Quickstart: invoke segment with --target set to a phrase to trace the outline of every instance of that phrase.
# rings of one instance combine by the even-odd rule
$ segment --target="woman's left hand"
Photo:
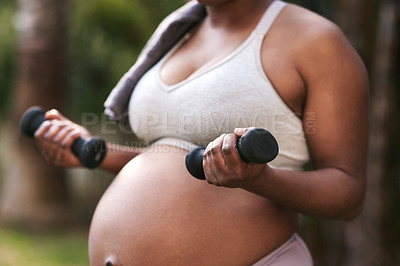
[[[267,164],[257,164],[245,162],[241,159],[239,154],[236,148],[236,144],[239,138],[246,133],[250,129],[237,128],[234,133],[224,134],[208,144],[203,156],[203,167],[207,182],[213,185],[233,188],[238,187],[242,187],[251,182],[259,178],[267,168]]]

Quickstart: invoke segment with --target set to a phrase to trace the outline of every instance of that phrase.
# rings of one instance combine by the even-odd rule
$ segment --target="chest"
[[[163,63],[160,68],[160,77],[163,82],[168,85],[175,85],[188,78],[211,69],[233,55],[247,44],[248,40],[245,35],[233,37],[230,40],[214,38],[209,41],[204,41],[194,38],[189,41],[185,41],[175,49]],[[260,63],[261,69],[271,83],[274,89],[286,104],[296,115],[301,116],[305,99],[305,85],[300,75],[296,69],[292,54],[286,46],[278,42],[269,41],[260,43],[255,52],[259,52],[256,56],[255,63]]]
[[[214,139],[224,132],[232,132],[234,128],[255,126],[265,128],[278,134],[285,134],[289,132],[301,132],[301,126],[295,118],[292,112],[279,96],[265,74],[260,61],[257,37],[253,37],[225,58],[203,71],[193,74],[176,84],[168,85],[162,79],[161,72],[168,55],[147,73],[141,80],[135,89],[130,102],[130,114],[131,126],[138,136],[148,141],[152,141],[164,136],[176,136],[194,143],[205,144]]]

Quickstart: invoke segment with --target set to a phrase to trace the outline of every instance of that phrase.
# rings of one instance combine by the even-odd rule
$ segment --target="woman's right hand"
[[[80,137],[85,139],[91,136],[88,130],[64,117],[58,110],[53,109],[45,113],[46,121],[42,123],[40,127],[36,131],[34,135],[37,144],[42,153],[43,156],[47,162],[58,166],[67,167],[75,167],[82,166],[77,157],[72,153],[71,148],[72,145],[75,140]]]

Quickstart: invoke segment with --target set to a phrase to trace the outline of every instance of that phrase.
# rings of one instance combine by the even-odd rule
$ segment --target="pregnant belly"
[[[194,265],[249,265],[279,246],[293,234],[295,225],[294,218],[290,212],[257,195],[238,189],[219,188],[191,177],[187,172],[184,165],[185,151],[165,146],[160,149],[142,153],[125,166],[104,194],[97,207],[92,220],[89,238],[89,253],[91,265]]]

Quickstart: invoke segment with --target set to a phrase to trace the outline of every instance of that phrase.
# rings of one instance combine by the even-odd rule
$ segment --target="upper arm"
[[[302,51],[298,59],[298,69],[306,85],[306,97],[303,115],[303,122],[311,156],[314,165],[317,169],[330,167],[339,169],[358,180],[363,180],[365,173],[368,136],[368,82],[364,65],[356,52],[339,29],[335,26],[327,22],[315,30],[312,37]]]

